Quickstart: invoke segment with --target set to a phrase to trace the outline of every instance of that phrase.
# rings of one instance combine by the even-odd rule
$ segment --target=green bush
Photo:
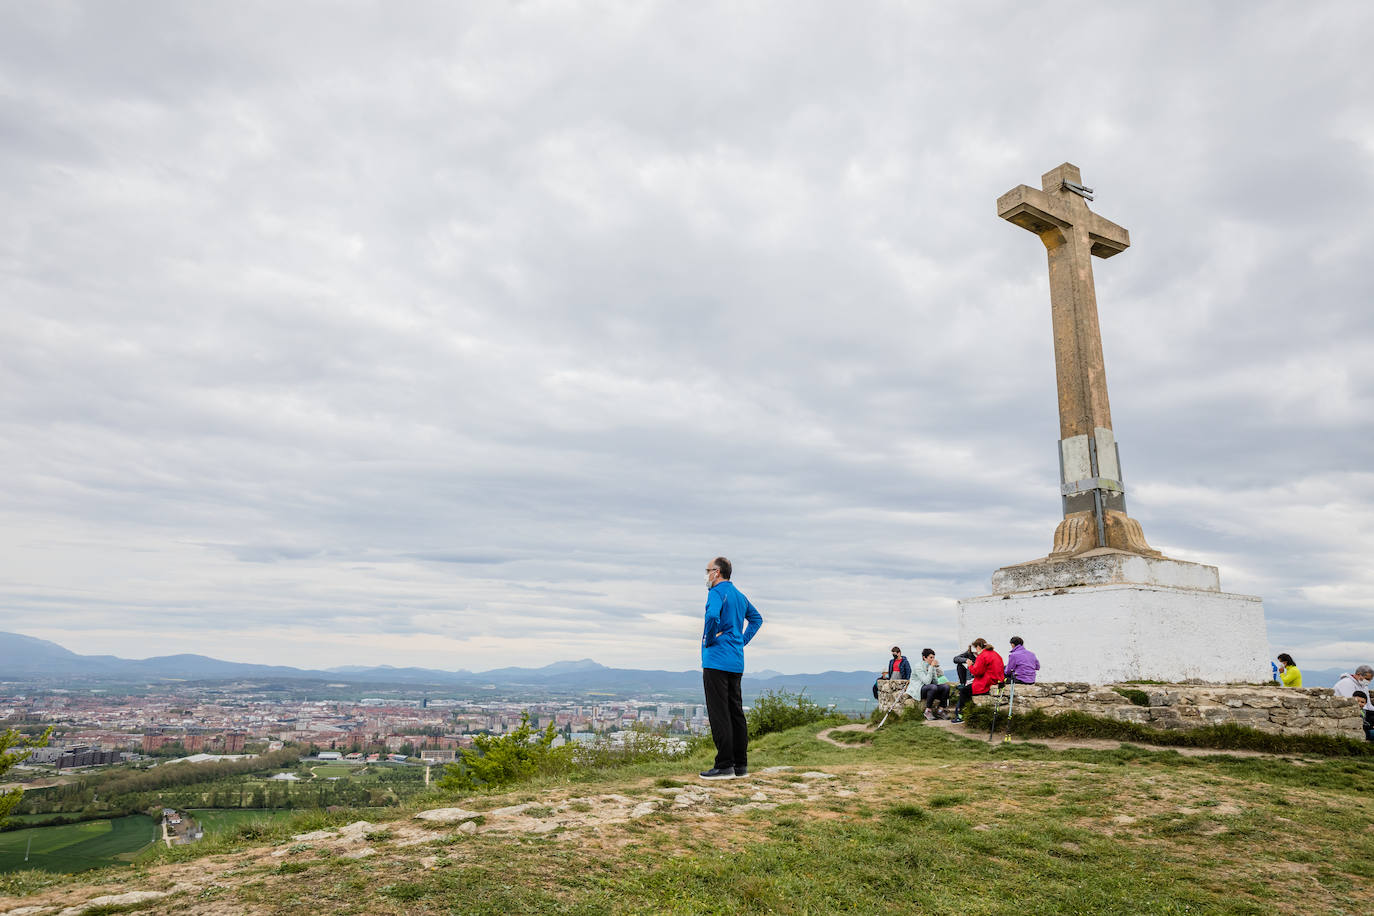
[[[691,753],[699,744],[709,743],[709,739],[693,739],[687,740],[669,736],[637,724],[632,729],[618,733],[619,740],[613,744],[607,736],[600,736],[593,742],[573,745],[571,760],[578,770],[598,770],[656,761],[674,759]]]
[[[459,761],[445,767],[445,774],[438,784],[442,790],[472,791],[484,787],[495,787],[527,780],[537,775],[565,770],[571,765],[573,748],[570,744],[555,749],[552,744],[557,735],[553,722],[542,732],[537,733],[530,727],[529,714],[524,712],[519,727],[505,735],[475,735],[474,740],[475,749],[462,749]]]
[[[827,718],[830,714],[827,709],[804,697],[803,693],[793,693],[784,689],[766,691],[755,700],[747,714],[748,734],[751,739],[773,732],[778,732]]]
[[[4,774],[16,764],[27,758],[32,748],[45,745],[53,730],[49,728],[36,737],[27,737],[13,728],[0,732],[0,775]],[[9,814],[18,804],[23,796],[23,789],[15,788],[0,794],[0,825],[4,824]]]

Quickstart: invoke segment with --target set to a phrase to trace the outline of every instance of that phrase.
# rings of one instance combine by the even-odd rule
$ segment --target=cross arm
[[[1127,230],[1104,218],[1095,213],[1089,212],[1088,228],[1092,254],[1099,257],[1108,258],[1125,250],[1130,244],[1129,234]]]
[[[1023,184],[1002,195],[997,202],[998,217],[1005,219],[1042,237],[1054,231],[1068,229],[1074,223],[1068,207],[1045,192]]]
[[[1050,247],[1058,243],[1052,237],[1061,235],[1076,224],[1086,223],[1092,255],[1107,258],[1123,251],[1130,246],[1129,234],[1127,230],[1089,210],[1081,202],[1076,209],[1068,202],[1048,192],[1022,184],[997,199],[998,216],[1039,235]]]

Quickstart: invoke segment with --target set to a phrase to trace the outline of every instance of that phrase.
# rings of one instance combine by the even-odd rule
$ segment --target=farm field
[[[311,771],[317,778],[348,777],[359,771],[360,766],[356,764],[343,764],[332,763],[328,764],[310,766]]]
[[[124,817],[51,827],[32,828],[0,833],[0,873],[30,868],[62,873],[71,873],[99,867],[130,862],[136,853],[160,837],[158,822],[145,815],[130,815]],[[26,848],[30,849],[28,863],[24,861]]]
[[[230,832],[243,824],[254,823],[268,824],[290,818],[299,812],[288,810],[232,809],[190,809],[187,813],[201,826],[207,838]]]

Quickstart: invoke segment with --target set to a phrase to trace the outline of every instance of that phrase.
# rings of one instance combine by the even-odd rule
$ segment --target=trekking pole
[[[990,729],[988,742],[991,744],[994,735],[997,718],[997,713],[1000,703],[1002,690],[1000,689],[1002,685],[998,685],[999,687],[998,693],[992,697],[993,701],[992,705],[993,709],[992,724]]]

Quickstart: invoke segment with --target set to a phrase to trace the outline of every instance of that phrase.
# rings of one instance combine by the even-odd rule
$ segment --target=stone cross
[[[1036,234],[1047,248],[1061,435],[1059,446],[1063,519],[1055,533],[1050,559],[1068,558],[1103,546],[1155,558],[1161,555],[1147,544],[1139,523],[1126,514],[1125,495],[1111,421],[1091,261],[1092,256],[1107,258],[1124,251],[1130,244],[1128,231],[1089,210],[1092,191],[1082,185],[1079,168],[1066,162],[1042,176],[1041,191],[1022,184],[997,200],[998,216]]]

